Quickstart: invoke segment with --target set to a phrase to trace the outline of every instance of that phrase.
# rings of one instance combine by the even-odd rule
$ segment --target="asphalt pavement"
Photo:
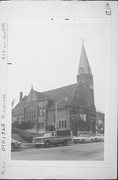
[[[81,161],[83,160],[85,161],[104,160],[104,142],[98,142],[94,143],[76,144],[70,144],[66,146],[62,146],[46,148],[37,148],[33,147],[24,149],[17,151],[15,151],[11,152],[11,160],[48,160],[74,160],[72,161],[81,160]]]

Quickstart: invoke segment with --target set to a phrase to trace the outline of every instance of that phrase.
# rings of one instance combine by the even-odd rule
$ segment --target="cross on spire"
[[[84,45],[84,39],[82,37],[81,42],[82,40],[82,45]]]

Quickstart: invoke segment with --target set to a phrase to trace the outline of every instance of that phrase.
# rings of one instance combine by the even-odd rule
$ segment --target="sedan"
[[[94,141],[97,142],[105,141],[104,140],[104,135],[102,134],[96,134],[94,137]]]
[[[17,150],[22,148],[22,146],[21,142],[17,141],[13,139],[12,138],[11,145],[11,151]]]
[[[73,142],[76,143],[82,143],[93,142],[94,140],[92,136],[88,134],[81,134],[78,136],[74,136],[73,138]]]

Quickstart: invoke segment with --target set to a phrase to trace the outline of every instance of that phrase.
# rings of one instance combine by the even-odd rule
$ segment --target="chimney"
[[[23,98],[23,92],[20,92],[20,94],[19,103]]]

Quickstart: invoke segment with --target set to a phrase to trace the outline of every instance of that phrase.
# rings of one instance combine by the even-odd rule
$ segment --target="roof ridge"
[[[74,83],[69,85],[68,85],[57,88],[50,90],[44,91],[44,93],[51,91],[58,90],[59,89],[66,88],[73,85],[77,84],[78,83]]]
[[[42,94],[43,94],[45,93],[34,90],[34,92]]]

